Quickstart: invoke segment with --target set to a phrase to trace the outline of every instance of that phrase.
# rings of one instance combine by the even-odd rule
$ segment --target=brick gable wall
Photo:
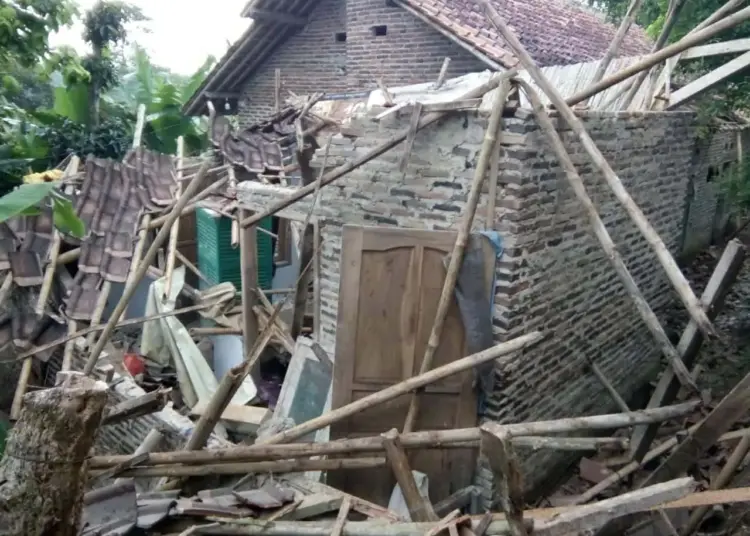
[[[309,17],[309,23],[280,46],[246,83],[240,99],[238,113],[242,125],[247,125],[267,117],[273,113],[275,68],[281,69],[283,88],[302,95],[320,91],[335,93],[364,90],[375,87],[375,79],[382,77],[387,85],[404,85],[424,82],[437,78],[445,57],[452,57],[448,77],[485,70],[486,66],[478,59],[402,8],[387,6],[385,0],[322,0]],[[373,26],[386,25],[386,36],[375,36]],[[336,34],[346,32],[346,42],[336,41]],[[289,96],[284,90],[282,98]]]

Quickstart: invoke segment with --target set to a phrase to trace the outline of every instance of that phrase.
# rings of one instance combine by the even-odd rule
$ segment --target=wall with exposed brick
[[[540,328],[549,338],[529,351],[510,369],[497,371],[496,389],[488,403],[487,417],[504,423],[598,413],[616,408],[612,399],[585,366],[587,358],[594,359],[625,399],[652,377],[659,368],[659,353],[589,227],[588,221],[567,183],[558,162],[528,111],[520,110],[505,122],[494,226],[502,235],[506,251],[497,266],[493,330],[497,342]],[[322,196],[313,211],[321,226],[321,345],[334,357],[341,247],[342,223],[434,229],[455,229],[465,205],[486,122],[484,114],[464,113],[447,118],[417,134],[406,173],[398,172],[403,146],[386,153],[320,191]],[[609,114],[582,113],[584,124],[625,185],[674,254],[680,251],[686,196],[695,142],[694,115],[687,113]],[[611,235],[647,300],[658,313],[673,299],[668,282],[648,245],[594,168],[577,139],[559,121],[565,143]],[[348,132],[356,132],[357,137],[336,136],[329,159],[331,166],[352,160],[407,125],[409,113],[393,114],[389,125],[355,117]],[[552,467],[567,459],[558,453],[523,453],[528,488],[539,486]],[[284,188],[245,183],[238,187],[241,204],[256,211],[290,192]],[[279,213],[284,217],[303,220],[311,206],[309,197]],[[476,476],[489,502],[492,475],[481,464]],[[482,195],[474,226],[483,228],[487,194]]]
[[[448,72],[448,78],[487,69],[486,65],[474,56],[402,8],[368,0],[322,0],[310,16],[308,24],[280,46],[246,83],[238,107],[238,113],[244,125],[266,118],[273,113],[275,69],[280,69],[284,88],[303,95],[319,91],[334,93],[363,90],[375,87],[377,78],[382,78],[387,85],[403,85],[425,82],[437,78],[445,56],[452,59]],[[385,27],[385,35],[375,35],[375,26]],[[340,39],[345,35],[345,41],[337,41],[337,33]]]
[[[688,193],[684,238],[683,254],[688,257],[702,250],[721,236],[728,222],[730,211],[721,190],[721,178],[737,161],[738,156],[737,129],[723,129],[713,133],[708,139],[701,138],[696,145],[694,157],[694,170]],[[747,133],[742,135],[747,139]]]

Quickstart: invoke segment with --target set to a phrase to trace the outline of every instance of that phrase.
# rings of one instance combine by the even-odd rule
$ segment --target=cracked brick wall
[[[661,356],[589,228],[587,218],[569,186],[558,162],[529,111],[519,110],[505,121],[494,226],[502,235],[506,251],[497,266],[493,327],[494,338],[498,343],[535,329],[542,330],[549,338],[523,355],[512,368],[497,371],[496,388],[483,417],[502,422],[518,422],[617,411],[607,391],[585,367],[586,358],[594,359],[625,399],[658,373]],[[406,174],[398,171],[403,145],[377,158],[324,189],[314,213],[324,241],[321,252],[321,345],[334,357],[335,349],[342,227],[343,223],[425,229],[456,229],[465,204],[486,123],[485,114],[463,113],[445,119],[417,133]],[[681,251],[688,185],[695,163],[696,126],[693,113],[604,114],[587,112],[580,115],[586,127],[631,194],[675,256]],[[675,297],[654,255],[573,134],[555,119],[575,164],[615,243],[652,308],[659,314]],[[402,112],[379,124],[368,117],[354,118],[347,134],[334,137],[328,163],[331,167],[353,160],[409,124],[409,112]],[[522,453],[527,489],[538,489],[553,469],[571,459],[556,452]],[[289,193],[287,189],[257,184],[239,186],[240,201],[247,209],[258,210]],[[280,216],[303,221],[310,207],[310,197],[280,212]],[[491,473],[480,463],[476,474],[487,506],[492,492]],[[487,199],[486,184],[474,227],[484,228]]]
[[[383,0],[376,2],[369,0],[322,0],[310,15],[308,25],[298,30],[291,30],[291,35],[259,68],[246,82],[238,106],[238,114],[243,126],[266,118],[274,112],[275,69],[280,69],[283,86],[282,98],[288,98],[287,89],[301,96],[321,91],[329,93],[356,92],[376,87],[376,79],[382,77],[386,85],[405,85],[437,79],[445,56],[452,59],[448,72],[448,78],[485,70],[487,66],[474,56],[407,11]]]

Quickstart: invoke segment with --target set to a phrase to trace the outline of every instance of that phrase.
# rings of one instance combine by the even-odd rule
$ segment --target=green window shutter
[[[241,277],[240,248],[231,246],[231,220],[212,211],[199,207],[196,211],[196,231],[198,266],[200,270],[213,285],[225,282],[232,282],[237,289],[241,290]],[[258,287],[265,290],[272,288],[273,255],[271,238],[267,233],[257,232]],[[264,229],[271,230],[271,217],[267,217],[258,224]],[[201,289],[209,286],[201,279]]]

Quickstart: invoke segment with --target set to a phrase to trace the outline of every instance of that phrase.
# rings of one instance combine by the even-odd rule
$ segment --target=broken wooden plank
[[[384,83],[381,77],[376,80],[376,83],[383,95],[384,101],[384,107],[391,107],[395,105],[393,98]]]
[[[445,80],[447,73],[449,67],[451,62],[451,57],[446,57],[441,67],[437,80],[433,89],[437,90],[441,88]]]
[[[315,493],[332,494],[351,499],[351,508],[369,518],[374,518],[391,522],[403,521],[398,515],[388,509],[355,496],[350,495],[325,484],[307,479],[296,479],[289,482],[289,486],[308,494]]]
[[[395,428],[381,435],[388,462],[401,490],[412,521],[438,521],[438,517],[435,513],[429,500],[422,496],[413,475],[408,459],[399,439],[399,434]]]
[[[349,512],[351,508],[351,496],[346,496],[343,501],[339,509],[336,521],[332,530],[331,531],[330,536],[342,536]]]
[[[723,306],[724,299],[737,277],[743,265],[746,251],[742,243],[737,240],[732,240],[727,245],[709,280],[701,297],[701,301],[710,319],[714,319]],[[684,330],[677,345],[677,349],[686,367],[692,367],[696,360],[704,338],[694,322],[690,321]],[[672,369],[667,368],[662,374],[646,408],[660,407],[671,403],[676,398],[680,388],[680,383],[676,378]],[[631,440],[631,454],[634,460],[642,460],[657,434],[658,424],[643,426],[638,426],[634,429]]]
[[[563,536],[593,529],[611,520],[637,512],[641,512],[664,503],[676,500],[690,493],[697,487],[697,483],[691,478],[682,478],[632,491],[598,503],[584,506],[579,506],[557,516],[548,522],[537,524],[533,534],[540,536]]]
[[[302,498],[301,502],[293,509],[286,514],[276,519],[288,521],[298,521],[308,519],[339,510],[344,502],[344,497],[337,495],[314,494]]]
[[[481,452],[486,458],[492,471],[498,501],[508,521],[512,536],[528,536],[523,521],[523,483],[522,474],[517,460],[514,454],[509,434],[506,429],[501,426],[489,427],[482,426]]]
[[[750,50],[750,38],[743,38],[693,47],[682,53],[680,59],[684,60],[701,58],[713,56],[743,52]]]
[[[156,390],[138,397],[120,402],[107,412],[102,422],[102,425],[109,425],[118,423],[162,410],[170,399],[171,388],[160,388]]]
[[[221,419],[239,423],[249,424],[258,427],[270,417],[273,412],[267,408],[252,406],[242,406],[229,403],[221,415]],[[200,400],[191,410],[191,415],[200,417],[205,413],[208,403],[204,400]]]
[[[747,52],[738,57],[709,72],[695,80],[674,91],[671,95],[667,109],[672,109],[685,104],[696,98],[716,85],[723,82],[728,78],[745,69],[750,65],[750,52]]]

